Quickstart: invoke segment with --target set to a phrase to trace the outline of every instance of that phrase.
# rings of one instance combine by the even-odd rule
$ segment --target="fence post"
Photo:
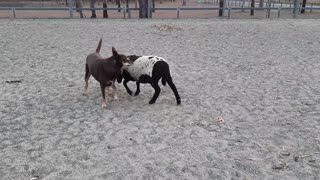
[[[268,12],[267,17],[270,18],[271,8],[271,0],[268,0],[268,7],[267,14]]]
[[[245,5],[245,0],[242,0],[242,12],[244,12],[244,9],[243,9]]]
[[[274,0],[273,1],[273,9],[275,4]]]
[[[128,13],[128,18],[131,19],[131,10],[129,8]]]
[[[69,9],[70,17],[71,18],[73,18],[73,13],[72,0],[68,0]]]
[[[230,19],[231,13],[231,7],[229,7],[228,10],[228,19]]]
[[[177,19],[179,19],[180,9],[180,7],[178,7],[177,10]]]
[[[226,0],[219,0],[219,17],[223,17],[224,16],[224,12],[222,11],[224,11],[225,1]]]
[[[227,0],[223,0],[223,7],[222,12],[222,16],[225,16],[225,7],[227,6],[226,1]]]
[[[300,1],[299,6],[299,12],[301,12],[302,4]]]
[[[278,10],[278,18],[280,18],[281,7],[279,7]]]
[[[13,16],[15,19],[16,17],[15,8],[14,7],[12,8]]]
[[[293,17],[295,20],[297,12],[298,9],[297,8],[298,4],[298,0],[294,0],[294,13]]]
[[[312,2],[310,12],[312,12],[313,7],[313,3]]]
[[[123,18],[126,19],[126,7],[124,7],[123,10]]]
[[[148,18],[151,18],[151,0],[148,0]]]

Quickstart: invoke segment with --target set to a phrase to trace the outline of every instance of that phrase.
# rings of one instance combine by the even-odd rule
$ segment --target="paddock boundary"
[[[154,10],[159,11],[176,11],[176,18],[179,19],[180,17],[180,12],[183,11],[198,11],[207,10],[218,11],[222,10],[223,14],[220,18],[226,18],[230,19],[231,17],[231,11],[238,10],[267,10],[266,17],[266,18],[270,18],[270,12],[272,11],[276,11],[278,12],[278,16],[276,17],[280,18],[281,12],[281,11],[286,10],[292,10],[293,12],[293,18],[297,18],[296,17],[298,10],[310,10],[311,13],[314,10],[320,10],[320,7],[312,7],[314,6],[306,7],[284,7],[278,6],[280,7],[234,7],[212,8],[199,8],[187,7],[185,8],[181,7],[173,8],[153,8],[149,7],[148,10],[148,18],[152,18],[150,16],[150,12]],[[124,19],[129,18],[131,18],[131,11],[138,11],[141,9],[139,8],[128,8],[124,7],[116,8],[74,8],[71,6],[67,7],[51,7],[53,8],[47,7],[36,8],[32,7],[0,7],[0,10],[12,11],[12,14],[11,18],[17,18],[16,15],[16,11],[69,11],[69,17],[65,17],[68,18],[73,18],[73,11],[81,11],[79,10],[88,11],[93,11],[91,10],[101,11],[105,10],[110,11],[123,11],[123,17]],[[126,12],[128,12],[128,15],[126,15]],[[225,15],[226,13],[227,11],[227,15]],[[73,3],[68,3],[71,4]]]

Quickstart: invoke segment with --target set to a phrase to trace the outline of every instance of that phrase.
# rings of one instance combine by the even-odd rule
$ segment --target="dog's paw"
[[[102,108],[106,108],[107,107],[106,104],[102,104]]]

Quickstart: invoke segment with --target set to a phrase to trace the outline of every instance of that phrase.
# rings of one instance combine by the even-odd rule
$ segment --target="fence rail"
[[[296,13],[298,9],[301,10],[320,10],[320,7],[284,7],[278,6],[280,7],[235,7],[213,8],[194,8],[190,7],[182,8],[184,7],[170,8],[150,8],[149,11],[157,10],[158,11],[176,11],[177,13],[177,17],[175,18],[179,18],[179,12],[182,11],[195,11],[208,10],[217,11],[221,10],[224,11],[228,11],[228,12],[227,16],[222,16],[230,18],[231,14],[230,12],[234,10],[267,10],[269,14],[268,19],[270,16],[270,10],[274,10],[278,11],[278,19],[280,16],[280,14],[282,10],[291,10],[295,12],[294,14],[293,12],[293,18],[296,18]],[[70,13],[70,18],[73,18],[73,14],[72,12],[76,10],[78,11],[83,10],[89,11],[93,10],[100,11],[106,10],[111,11],[117,11],[121,10],[125,12],[127,11],[130,13],[130,11],[138,11],[141,9],[139,8],[128,8],[124,7],[120,8],[82,8],[64,7],[66,8],[60,7],[51,7],[53,8],[45,7],[40,8],[28,7],[0,7],[0,12],[1,10],[12,11],[13,13],[13,18],[16,18],[15,11],[69,11]],[[126,16],[124,12],[124,18],[126,18]],[[128,18],[130,18],[129,14]]]

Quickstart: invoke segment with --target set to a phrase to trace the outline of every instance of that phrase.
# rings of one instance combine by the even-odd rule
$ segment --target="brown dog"
[[[88,93],[88,81],[90,76],[92,75],[100,84],[102,95],[102,106],[106,108],[105,89],[106,87],[112,85],[114,98],[117,99],[116,92],[115,81],[117,77],[121,72],[121,69],[124,63],[130,63],[130,62],[125,55],[119,54],[118,53],[114,47],[112,47],[112,56],[108,58],[102,58],[100,54],[99,55],[102,44],[102,38],[101,38],[95,53],[89,54],[86,59],[85,72],[85,89],[83,94],[85,97]]]

